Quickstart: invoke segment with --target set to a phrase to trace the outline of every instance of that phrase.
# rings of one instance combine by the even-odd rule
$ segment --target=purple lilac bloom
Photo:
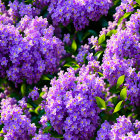
[[[6,25],[0,24],[0,45],[1,49],[0,52],[0,56],[2,59],[0,61],[0,77],[5,77],[7,73],[7,75],[8,79],[12,81],[16,84],[21,83],[25,78],[29,84],[35,83],[40,80],[41,76],[44,74],[52,73],[57,72],[59,64],[59,62],[62,56],[65,52],[63,44],[61,40],[54,36],[54,27],[50,25],[49,27],[48,22],[46,18],[38,17],[36,17],[32,19],[30,17],[26,16],[19,22],[18,27],[19,28],[17,28],[10,24]],[[18,30],[18,29],[25,33],[23,37]],[[23,20],[24,24],[21,24]]]
[[[71,43],[70,42],[70,34],[64,34],[64,37],[63,42],[65,42],[67,44]]]
[[[48,1],[41,0],[37,0],[36,3],[36,5],[40,5],[40,4],[43,6],[48,5],[48,9],[49,13],[50,14],[54,25],[59,25],[57,24],[61,23],[65,26],[71,22],[69,21],[72,21],[76,30],[80,30],[84,28],[89,24],[89,20],[96,21],[102,16],[100,15],[107,15],[108,11],[112,4],[112,1],[110,0],[90,0],[59,0],[61,1],[55,0],[46,0]],[[41,3],[39,4],[37,3]]]
[[[119,18],[123,16],[126,12],[133,12],[135,10],[133,6],[136,4],[136,1],[132,0],[121,0],[121,4],[117,7],[116,8],[116,13],[114,15],[115,22],[116,20],[118,23]]]
[[[37,87],[34,87],[33,91],[29,93],[28,98],[32,98],[32,100],[37,100],[39,98],[39,94],[38,89]]]
[[[2,14],[0,16],[0,20],[3,24],[7,24],[9,23],[14,24],[18,22],[18,20],[26,15],[32,18],[40,14],[40,10],[39,9],[34,7],[30,4],[25,4],[24,2],[20,2],[17,0],[12,1],[14,2],[10,1],[9,2],[7,11],[6,9],[2,2],[1,1],[1,0],[0,1],[0,9]]]
[[[4,140],[23,139],[30,139],[30,136],[34,136],[36,131],[36,127],[34,123],[31,123],[30,117],[29,119],[26,115],[23,115],[24,112],[23,111],[21,107],[16,104],[17,103],[15,99],[13,98],[9,98],[9,97],[5,99],[2,99],[1,104],[1,110],[0,108],[1,116],[1,121],[4,126],[2,130],[3,130],[4,136]]]
[[[107,47],[104,54],[102,67],[104,76],[109,81],[110,85],[112,85],[116,84],[117,80],[121,75],[125,75],[125,82],[124,86],[128,87],[127,88],[127,92],[128,98],[131,102],[132,106],[133,105],[139,106],[140,100],[140,90],[139,86],[140,80],[140,67],[139,69],[140,61],[140,36],[139,31],[140,25],[139,10],[136,10],[138,11],[134,14],[132,14],[129,21],[125,22],[127,27],[122,30],[117,30],[117,32],[116,34],[111,36],[110,40],[107,40]]]
[[[61,140],[59,138],[55,138],[51,137],[52,136],[48,133],[49,134],[35,134],[35,137],[32,138],[32,140]]]
[[[106,90],[104,89],[105,84],[102,78],[99,77],[97,72],[101,71],[100,70],[99,62],[98,62],[94,60],[89,62],[87,66],[83,65],[80,69],[78,74],[74,69],[70,68],[65,73],[62,71],[57,75],[59,75],[58,79],[54,78],[51,82],[51,86],[48,92],[46,100],[46,105],[44,105],[46,113],[47,119],[51,121],[50,122],[53,128],[60,134],[64,134],[64,139],[79,140],[89,139],[94,136],[94,133],[99,123],[99,118],[98,114],[102,111],[98,108],[95,99],[96,95],[97,96],[104,98],[104,94],[101,92]],[[80,76],[75,76],[78,75]],[[64,133],[63,132],[64,129]]]
[[[132,123],[130,119],[131,118],[127,118],[124,116],[119,116],[119,118],[117,118],[117,123],[115,123],[112,125],[108,122],[106,121],[102,124],[100,129],[97,132],[97,136],[96,140],[132,140],[130,139],[135,140],[139,140],[140,136],[140,131],[136,131],[136,127],[137,128],[135,124],[137,123]],[[138,123],[136,124],[140,123],[139,121],[135,121]]]

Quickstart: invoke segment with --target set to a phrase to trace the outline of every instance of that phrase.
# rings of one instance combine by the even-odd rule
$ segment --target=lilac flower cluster
[[[132,12],[135,10],[134,7],[134,6],[136,3],[136,1],[134,0],[121,0],[121,4],[116,8],[116,13],[112,16],[114,16],[115,21],[118,21],[120,17],[122,17],[125,13]]]
[[[7,74],[9,80],[13,81],[16,83],[21,83],[25,78],[29,84],[35,83],[40,79],[43,74],[48,73],[53,73],[57,71],[58,70],[59,62],[62,56],[65,52],[64,47],[62,41],[54,36],[54,27],[50,25],[48,28],[48,24],[47,19],[40,17],[35,17],[34,19],[30,19],[28,16],[24,16],[26,17],[20,21],[17,28],[12,25],[6,25],[0,24],[0,35],[1,33],[0,40],[1,44],[0,45],[1,48],[0,53],[0,57],[2,58],[0,61],[0,76],[3,77]],[[24,36],[21,35],[18,30],[21,30],[24,34]],[[27,21],[28,22],[23,22],[23,21]]]
[[[29,93],[28,98],[32,98],[32,100],[37,100],[39,97],[38,88],[36,87],[34,87],[33,91]]]
[[[77,62],[83,64],[86,58],[88,61],[92,61],[96,59],[98,58],[94,57],[93,50],[92,49],[94,48],[95,53],[99,51],[102,51],[103,49],[103,47],[99,44],[98,39],[98,37],[90,36],[92,37],[88,38],[88,44],[83,45],[78,49],[78,53],[76,57],[75,58]]]
[[[117,81],[118,77],[122,75],[125,75],[125,85],[127,88],[128,99],[131,101],[131,104],[139,106],[140,96],[139,94],[140,90],[139,86],[140,84],[140,67],[139,69],[140,61],[140,36],[139,32],[140,24],[139,25],[140,21],[139,15],[140,11],[138,9],[137,12],[130,17],[130,21],[127,21],[126,24],[126,28],[123,30],[117,30],[117,33],[114,35],[112,35],[110,40],[107,40],[107,47],[104,54],[102,67],[104,76],[108,80],[111,85],[114,85]]]
[[[23,111],[20,106],[19,107],[16,103],[16,100],[13,98],[9,98],[9,97],[5,99],[2,99],[1,103],[1,107],[0,111],[1,113],[1,119],[0,119],[2,124],[4,124],[3,130],[4,136],[4,140],[11,140],[16,139],[14,140],[23,139],[30,139],[30,136],[34,136],[36,131],[36,127],[34,123],[31,123],[30,117],[29,119],[26,115],[23,115],[24,112]]]
[[[140,131],[136,131],[140,129],[140,124],[139,126],[140,122],[137,120],[136,119],[135,123],[132,123],[130,119],[131,118],[127,118],[124,116],[119,116],[119,118],[117,118],[117,123],[112,124],[114,125],[108,124],[110,123],[106,121],[100,126],[102,127],[98,130],[97,135],[97,136],[96,140],[129,140],[133,139],[135,140],[139,140],[140,136]]]
[[[48,8],[49,13],[51,16],[54,25],[59,25],[57,24],[61,23],[65,26],[71,22],[72,21],[76,30],[80,30],[84,28],[89,24],[89,20],[96,21],[102,16],[100,15],[107,15],[109,9],[112,4],[112,1],[110,0],[89,0],[68,0],[48,0],[46,1],[42,0],[40,0],[36,1],[42,4],[40,5],[49,5]]]
[[[17,0],[12,1],[14,2],[9,1],[8,7],[10,8],[7,10],[3,2],[0,0],[0,9],[2,14],[0,16],[0,21],[4,24],[9,24],[7,23],[15,24],[20,18],[25,16],[26,15],[32,18],[40,14],[40,9],[34,7],[33,8],[31,4],[25,4],[24,2],[20,2]]]
[[[99,77],[97,72],[101,71],[100,70],[99,62],[95,61],[90,61],[87,66],[83,65],[80,69],[79,73],[76,73],[75,69],[69,68],[67,73],[62,71],[58,74],[59,78],[58,79],[54,78],[51,82],[52,87],[49,90],[46,94],[47,94],[45,109],[47,117],[53,127],[58,133],[63,134],[63,130],[65,131],[64,136],[65,139],[70,140],[68,139],[75,140],[79,140],[89,139],[93,136],[96,129],[99,123],[99,118],[98,113],[99,115],[100,110],[97,106],[95,99],[96,95],[102,98],[104,98],[104,94],[103,93],[105,84],[102,78]]]
[[[31,139],[34,140],[61,140],[58,138],[54,138],[50,136],[52,135],[48,134],[35,134],[35,137]]]

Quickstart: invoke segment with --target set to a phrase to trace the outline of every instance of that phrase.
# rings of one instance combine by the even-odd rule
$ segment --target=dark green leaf
[[[43,75],[41,79],[44,80],[50,80],[50,78],[49,78],[45,75]]]
[[[122,107],[122,102],[124,101],[120,101],[116,106],[113,113],[115,113],[119,111]]]
[[[100,45],[101,44],[105,41],[105,34],[104,34],[100,36],[98,40],[98,44]]]
[[[89,35],[90,37],[90,33],[87,31],[84,35],[82,39],[83,40],[85,40]]]
[[[106,110],[106,104],[104,100],[99,97],[95,97],[96,99],[97,104],[99,108],[104,110],[105,108]]]
[[[125,75],[123,75],[119,77],[117,81],[117,84],[116,88],[119,88],[121,84],[123,84],[125,77]]]
[[[47,127],[43,130],[43,133],[48,133],[49,129],[51,129],[52,126],[51,125],[48,121],[47,123]]]
[[[93,30],[88,30],[89,33],[95,36],[97,36],[97,33]]]
[[[122,89],[120,93],[120,97],[123,101],[124,100],[127,98],[127,88],[126,87]]]
[[[102,44],[100,45],[104,48],[106,48],[106,44]]]
[[[114,105],[117,104],[118,100],[118,96],[117,96],[110,98],[108,101],[112,102]]]
[[[115,6],[121,1],[119,0],[114,0],[114,2],[113,2]]]
[[[82,41],[83,33],[83,32],[81,31],[77,33],[78,39],[80,43]]]
[[[116,86],[112,86],[109,91],[112,93],[116,93],[114,94],[120,93],[120,89],[116,89]]]

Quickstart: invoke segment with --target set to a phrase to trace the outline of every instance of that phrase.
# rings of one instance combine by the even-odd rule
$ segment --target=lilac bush
[[[19,106],[17,105],[17,101],[13,98],[5,98],[7,99],[2,99],[1,104],[1,108],[0,110],[1,114],[1,118],[0,120],[3,125],[4,123],[3,132],[4,134],[5,132],[4,139],[4,140],[9,139],[7,140],[20,139],[28,139],[31,137],[29,136],[34,136],[36,131],[36,127],[35,124],[31,123],[31,120],[27,116],[22,113],[24,113],[23,109]]]
[[[0,140],[93,140],[140,140],[140,63],[140,4],[139,0],[64,0],[0,0]]]
[[[54,25],[59,25],[57,24],[61,23],[65,26],[66,26],[72,21],[76,30],[81,30],[86,27],[85,26],[89,25],[89,20],[95,21],[99,20],[102,15],[107,15],[109,9],[112,4],[112,1],[110,0],[97,0],[99,1],[91,0],[93,1],[85,0],[64,0],[59,0],[61,1],[55,0],[48,0],[46,1],[42,0],[38,0],[36,5],[40,5],[41,4],[43,6],[48,5],[48,9],[49,13],[51,16]]]
[[[104,98],[104,94],[103,93],[105,84],[102,78],[99,77],[97,72],[99,71],[100,67],[98,62],[96,61],[90,61],[87,66],[83,66],[79,71],[77,74],[74,70],[75,69],[70,68],[69,67],[68,72],[64,73],[62,70],[59,74],[58,73],[59,77],[58,79],[54,78],[51,82],[51,86],[52,86],[49,90],[47,94],[45,109],[46,115],[48,119],[53,127],[58,133],[63,134],[63,130],[65,131],[64,136],[65,139],[74,139],[72,140],[81,139],[89,139],[94,136],[94,133],[99,123],[99,118],[98,114],[102,111],[98,108],[95,99],[96,95],[97,96]]]
[[[140,123],[137,119],[135,122],[136,123],[132,123],[130,119],[131,118],[127,118],[124,116],[119,116],[119,118],[117,118],[117,123],[115,123],[112,125],[108,122],[106,121],[102,124],[100,129],[99,129],[97,133],[98,135],[96,139],[97,140],[124,140],[133,139],[138,140],[140,136],[140,131],[138,133],[135,131],[140,130],[140,128],[139,123]]]
[[[44,74],[52,73],[57,72],[59,64],[59,62],[62,56],[65,52],[64,47],[62,41],[58,38],[54,36],[54,27],[48,25],[47,19],[40,17],[35,17],[35,19],[29,20],[30,18],[26,16],[22,19],[17,28],[12,25],[6,25],[0,24],[0,31],[2,35],[0,38],[1,40],[1,46],[0,55],[2,59],[1,60],[0,70],[1,72],[0,76],[3,77],[7,74],[9,80],[16,82],[14,83],[19,83],[23,82],[23,79],[26,79],[29,84],[35,83],[40,80],[41,76]],[[19,30],[23,31],[24,33],[24,37],[20,34]],[[22,20],[26,20],[29,22],[24,22],[24,24],[22,24]]]

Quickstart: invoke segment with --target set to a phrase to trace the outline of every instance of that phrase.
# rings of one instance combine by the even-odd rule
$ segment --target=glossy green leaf
[[[122,89],[120,93],[120,97],[123,101],[124,100],[127,98],[127,88],[126,87]]]
[[[99,59],[103,52],[104,51],[100,51],[96,52],[97,53],[93,56],[96,56],[98,61],[98,59]]]
[[[133,12],[128,12],[124,14],[118,21],[118,26],[122,21],[123,19],[129,17],[132,13]]]
[[[33,106],[31,104],[27,103],[27,108],[33,108]]]
[[[103,74],[100,72],[98,72],[99,76],[102,77],[103,77]]]
[[[21,86],[21,92],[22,96],[25,96],[26,90],[26,84],[24,82]]]
[[[4,140],[4,137],[0,136],[0,140]]]
[[[72,50],[75,52],[77,49],[77,45],[75,40],[73,40],[72,45]]]
[[[37,106],[34,111],[35,111],[36,114],[40,114],[38,112],[41,107],[42,106]]]
[[[140,0],[136,0],[136,1],[140,6]]]
[[[122,102],[124,101],[120,101],[116,106],[113,113],[115,113],[119,111],[122,107]]]
[[[45,93],[46,92],[41,92],[40,95],[41,98]]]
[[[106,104],[104,100],[97,96],[96,98],[95,96],[97,104],[99,108],[104,110],[105,108],[106,110]]]
[[[112,35],[117,33],[117,30],[111,30],[105,35],[108,36],[112,36]]]
[[[45,75],[43,75],[41,79],[44,80],[50,80],[50,78],[49,78]]]
[[[101,44],[105,41],[105,34],[104,34],[100,36],[98,40],[98,44],[100,45]]]
[[[116,88],[119,88],[121,84],[123,84],[125,77],[125,75],[123,75],[119,77],[117,81],[117,84]]]

